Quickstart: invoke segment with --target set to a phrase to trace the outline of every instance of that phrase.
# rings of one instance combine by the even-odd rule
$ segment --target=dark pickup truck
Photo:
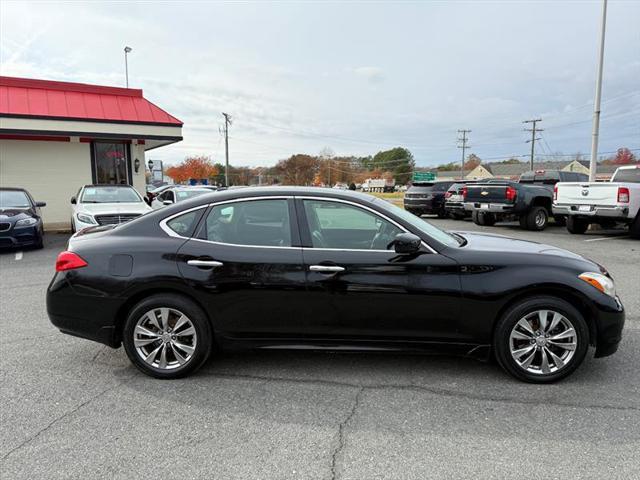
[[[463,191],[465,209],[472,212],[472,218],[475,224],[491,226],[497,221],[506,221],[518,218],[521,228],[539,231],[545,229],[552,211],[553,187],[557,182],[578,181],[586,181],[589,177],[582,173],[553,170],[539,170],[524,173],[517,182],[511,181],[483,183],[481,182],[467,186]]]

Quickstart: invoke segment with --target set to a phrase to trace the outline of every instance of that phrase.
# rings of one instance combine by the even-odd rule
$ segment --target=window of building
[[[132,184],[128,145],[124,143],[112,142],[92,142],[93,162],[93,182],[99,184]]]

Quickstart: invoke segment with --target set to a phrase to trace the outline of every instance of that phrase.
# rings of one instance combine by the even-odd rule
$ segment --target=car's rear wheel
[[[496,223],[496,218],[494,214],[487,212],[473,211],[472,216],[472,220],[475,224],[483,226],[492,226]]]
[[[545,229],[548,223],[548,213],[546,208],[542,206],[534,206],[527,214],[520,217],[520,224],[522,228],[533,231],[541,231]]]
[[[588,327],[583,317],[577,309],[567,302],[558,298],[547,296],[541,296],[528,299],[510,308],[498,322],[494,335],[495,356],[501,366],[509,373],[520,380],[533,383],[550,383],[566,377],[578,368],[587,353],[589,342]]]
[[[194,371],[204,363],[210,354],[212,342],[211,328],[204,312],[193,301],[178,295],[169,294],[165,295],[154,295],[140,302],[130,311],[123,330],[123,342],[127,355],[134,365],[145,374],[158,378],[169,379],[183,377]]]
[[[573,216],[569,216],[567,219],[566,226],[567,230],[572,234],[584,234],[587,230],[589,226],[589,222],[585,219]]]

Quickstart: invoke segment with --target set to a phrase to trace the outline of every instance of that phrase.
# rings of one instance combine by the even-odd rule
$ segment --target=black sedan
[[[43,223],[40,213],[40,208],[46,206],[46,202],[36,202],[27,191],[21,188],[0,188],[0,247],[7,248],[21,248],[25,247],[42,248],[44,235]]]
[[[576,254],[546,245],[498,236],[466,232],[448,233],[387,202],[365,194],[332,189],[271,187],[228,190],[204,195],[150,213],[123,225],[91,227],[75,234],[57,260],[55,274],[46,294],[49,319],[62,331],[118,348],[122,343],[129,358],[143,372],[162,379],[184,376],[201,366],[215,346],[224,349],[315,349],[396,352],[450,352],[486,359],[493,355],[507,372],[526,382],[551,382],[567,376],[579,366],[592,345],[598,358],[616,352],[624,325],[624,311],[609,273],[601,266]]]

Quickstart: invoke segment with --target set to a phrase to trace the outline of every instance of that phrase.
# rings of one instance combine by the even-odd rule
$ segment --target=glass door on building
[[[126,143],[110,142],[92,142],[93,160],[93,181],[97,184],[127,184],[131,185],[131,175],[129,153],[129,147]]]

